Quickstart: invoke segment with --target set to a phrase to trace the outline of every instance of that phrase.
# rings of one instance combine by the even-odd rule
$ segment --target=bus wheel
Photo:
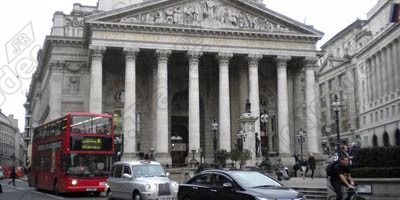
[[[57,181],[55,181],[54,188],[53,190],[54,194],[58,196],[60,194],[59,191],[59,185]]]

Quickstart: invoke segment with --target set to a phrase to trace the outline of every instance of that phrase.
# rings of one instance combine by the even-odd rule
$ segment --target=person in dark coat
[[[17,175],[16,174],[15,167],[12,167],[10,175],[10,179],[11,179],[8,183],[9,186],[12,182],[13,186],[17,186],[15,184],[15,180]]]
[[[314,174],[316,167],[316,162],[315,158],[311,153],[308,159],[308,162],[309,168],[311,171],[311,178],[314,178]]]

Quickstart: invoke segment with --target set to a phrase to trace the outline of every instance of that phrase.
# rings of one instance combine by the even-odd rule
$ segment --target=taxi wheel
[[[137,192],[136,191],[133,195],[133,200],[142,200],[142,199],[141,195]]]

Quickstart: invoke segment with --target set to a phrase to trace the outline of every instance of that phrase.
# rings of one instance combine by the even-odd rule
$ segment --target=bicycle
[[[367,200],[364,197],[360,196],[358,191],[359,187],[357,185],[355,189],[348,188],[347,191],[347,193],[343,196],[348,196],[343,199],[345,200]],[[336,195],[333,195],[328,197],[328,200],[336,200]]]

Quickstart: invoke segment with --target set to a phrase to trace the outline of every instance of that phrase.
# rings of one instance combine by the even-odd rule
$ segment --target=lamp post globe
[[[218,141],[217,140],[217,136],[218,126],[219,126],[216,120],[217,119],[214,119],[211,124],[211,128],[213,132],[213,142],[214,158],[214,166],[216,166],[217,162],[216,158],[217,156],[217,152],[218,144],[217,146]]]
[[[305,131],[301,128],[300,129],[297,134],[298,141],[300,144],[300,159],[303,163],[304,158],[303,160],[303,143],[304,143],[307,136]]]
[[[267,129],[268,131],[267,125],[269,116],[267,112],[267,111],[264,110],[261,115],[260,118],[261,123],[265,124],[264,125],[265,130],[264,131],[264,145],[265,155],[263,156],[267,156],[268,154],[268,142]],[[261,138],[261,135],[260,136]]]

